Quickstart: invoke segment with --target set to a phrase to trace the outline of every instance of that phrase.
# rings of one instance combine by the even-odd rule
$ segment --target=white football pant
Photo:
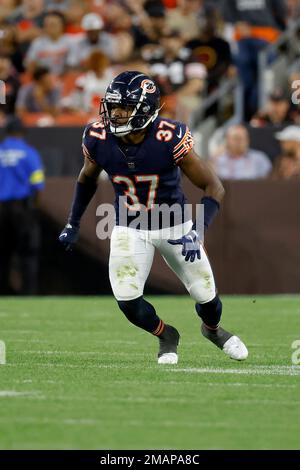
[[[211,267],[205,251],[201,245],[201,259],[196,258],[194,262],[186,261],[182,253],[182,245],[172,245],[168,243],[168,239],[177,239],[188,233],[192,226],[192,220],[183,224],[174,227],[157,230],[148,231],[119,226],[114,227],[111,237],[111,247],[109,263],[109,273],[110,281],[114,295],[117,300],[132,300],[143,295],[144,286],[152,265],[155,248],[159,251],[168,265],[175,273],[185,286],[191,297],[198,303],[206,303],[212,300],[216,295],[215,283]]]

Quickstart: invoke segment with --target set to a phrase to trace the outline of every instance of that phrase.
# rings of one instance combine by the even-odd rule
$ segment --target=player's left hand
[[[66,250],[67,251],[72,251],[74,245],[77,241],[78,237],[79,227],[77,227],[73,226],[68,223],[65,227],[61,233],[59,237],[59,241],[62,243]]]
[[[196,256],[199,260],[201,258],[200,245],[200,238],[196,231],[192,230],[179,239],[174,240],[170,240],[169,238],[168,242],[172,245],[177,245],[179,244],[183,246],[182,251],[182,255],[185,256],[185,261],[195,262]]]

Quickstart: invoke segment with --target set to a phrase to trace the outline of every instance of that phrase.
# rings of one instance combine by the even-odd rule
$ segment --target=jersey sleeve
[[[97,121],[89,124],[85,129],[83,134],[82,145],[83,155],[93,163],[104,169],[106,163],[107,155],[109,151],[108,135],[102,122]]]
[[[186,124],[180,123],[176,123],[176,126],[173,139],[172,140],[172,151],[173,161],[176,166],[181,162],[183,158],[185,158],[194,146],[194,139],[192,135],[190,130]]]
[[[92,126],[92,124],[88,124],[84,130],[82,140],[82,146],[83,156],[85,157],[93,163],[96,163],[96,143],[95,139],[90,133]]]

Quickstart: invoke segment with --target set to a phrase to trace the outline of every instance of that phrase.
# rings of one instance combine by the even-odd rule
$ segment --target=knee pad
[[[203,272],[189,287],[188,285],[188,290],[191,297],[198,303],[202,304],[207,303],[211,301],[215,298],[216,294],[216,289],[214,279],[212,272]]]
[[[214,327],[218,325],[220,321],[222,313],[222,303],[218,296],[218,294],[214,299],[206,303],[200,304],[201,303],[196,303],[195,307],[196,311],[199,316],[207,326],[209,326]]]

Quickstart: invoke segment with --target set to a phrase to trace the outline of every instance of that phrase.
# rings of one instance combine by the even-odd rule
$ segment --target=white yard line
[[[33,391],[21,392],[13,390],[0,390],[0,398],[8,398],[6,397],[13,398],[18,397],[25,398],[44,399],[46,398],[38,391]]]
[[[1,329],[1,332],[4,333],[23,334],[34,334],[36,335],[38,330],[29,330],[19,329],[15,328],[17,329]]]
[[[52,350],[13,350],[14,353],[31,354],[35,354],[56,355],[98,355],[103,354],[99,352],[85,351],[72,351]]]
[[[64,381],[48,380],[35,379],[35,380],[30,379],[26,379],[22,380],[16,379],[17,380],[13,380],[9,381],[18,384],[34,383],[35,382],[39,384],[61,384],[65,383]]]
[[[10,351],[18,354],[24,354],[24,355],[28,354],[45,355],[56,355],[87,356],[98,356],[98,357],[106,355],[111,356],[120,356],[120,352],[114,352],[92,351],[72,351],[50,350],[52,351],[46,350],[27,350],[19,349],[21,350],[14,349]],[[127,352],[122,352],[122,356],[128,355],[132,355],[132,350]],[[135,356],[143,357],[144,353],[138,353],[134,352]]]
[[[138,341],[131,341],[115,340],[103,340],[102,339],[101,344],[118,344],[122,345],[126,344],[131,345],[135,344],[139,344]]]
[[[48,341],[44,340],[34,339],[20,339],[10,338],[6,338],[7,343],[8,342],[11,342],[12,344],[16,342],[33,343],[45,343],[49,344],[50,343],[49,339]]]
[[[246,368],[235,369],[229,368],[212,368],[208,367],[198,368],[172,368],[164,369],[165,371],[172,372],[196,373],[203,374],[227,374],[250,375],[267,375],[290,376],[300,376],[300,366],[250,366]]]
[[[222,405],[225,404],[232,406],[233,405],[252,405],[250,406],[256,405],[260,406],[261,405],[266,406],[264,405],[269,405],[274,407],[279,406],[292,406],[294,407],[299,406],[300,402],[299,400],[283,401],[264,399],[232,399],[226,399],[222,401]]]
[[[98,420],[82,419],[68,418],[70,419],[51,419],[47,418],[45,419],[41,418],[19,417],[13,417],[8,419],[4,418],[0,418],[0,423],[6,423],[4,422],[13,423],[21,423],[32,424],[45,425],[54,424],[75,425],[101,425],[102,421]]]
[[[240,387],[245,387],[250,388],[248,387],[269,388],[300,388],[296,385],[288,384],[273,384],[275,383],[269,384],[252,383],[246,382],[243,383],[239,382],[232,382],[228,383],[228,382],[224,383],[224,382],[220,383],[212,382],[204,382],[200,384],[202,385],[200,386],[210,386],[215,387],[221,385],[219,386]],[[188,382],[191,383],[193,382]]]
[[[24,363],[17,362],[19,363],[8,363],[4,366],[7,367],[25,367],[32,366],[36,367],[53,368],[58,367],[68,369],[95,369],[93,368],[100,369],[134,369],[137,367],[133,366],[128,366],[117,364],[112,365],[112,364],[107,365],[101,364],[66,364],[44,363],[36,363],[32,364]]]
[[[174,368],[166,368],[152,364],[146,366],[147,370],[156,370],[163,373],[170,372],[196,374],[194,373],[203,374],[217,374],[224,375],[222,374],[242,375],[256,375],[267,376],[271,375],[280,376],[300,376],[300,366],[287,366],[283,365],[279,366],[274,365],[270,366],[260,365],[237,368],[216,368],[212,367],[192,368],[182,368],[174,366]],[[59,363],[43,362],[42,363],[34,362],[34,367],[54,368],[58,367],[68,369],[130,369],[136,369],[136,365],[112,364],[63,364]],[[28,362],[18,362],[16,363],[7,363],[5,367],[28,367]],[[89,355],[97,355],[98,353],[89,353]],[[45,352],[41,350],[40,354],[45,354]],[[59,352],[66,355],[66,352]],[[80,351],[77,355],[81,355]],[[86,354],[84,351],[82,354]]]
[[[114,427],[117,420],[119,427],[141,427],[143,430],[145,426],[145,420],[127,420],[123,422],[118,420],[117,418],[111,419],[105,418],[104,420],[100,419],[70,418],[57,419],[22,417],[0,418],[0,423],[17,423],[39,425],[64,425],[87,426],[99,426],[109,428]],[[159,427],[172,428],[170,429],[179,428],[188,429],[223,428],[232,430],[232,423],[213,420],[211,421],[201,421],[201,419],[194,421],[162,420],[147,420],[147,427],[157,428],[159,422]],[[256,429],[257,423],[236,422],[233,428],[244,430],[248,429],[251,430]],[[260,429],[269,429],[275,427],[273,423],[264,422],[263,424],[260,424]],[[290,424],[290,428],[298,431],[299,427],[298,421]]]

